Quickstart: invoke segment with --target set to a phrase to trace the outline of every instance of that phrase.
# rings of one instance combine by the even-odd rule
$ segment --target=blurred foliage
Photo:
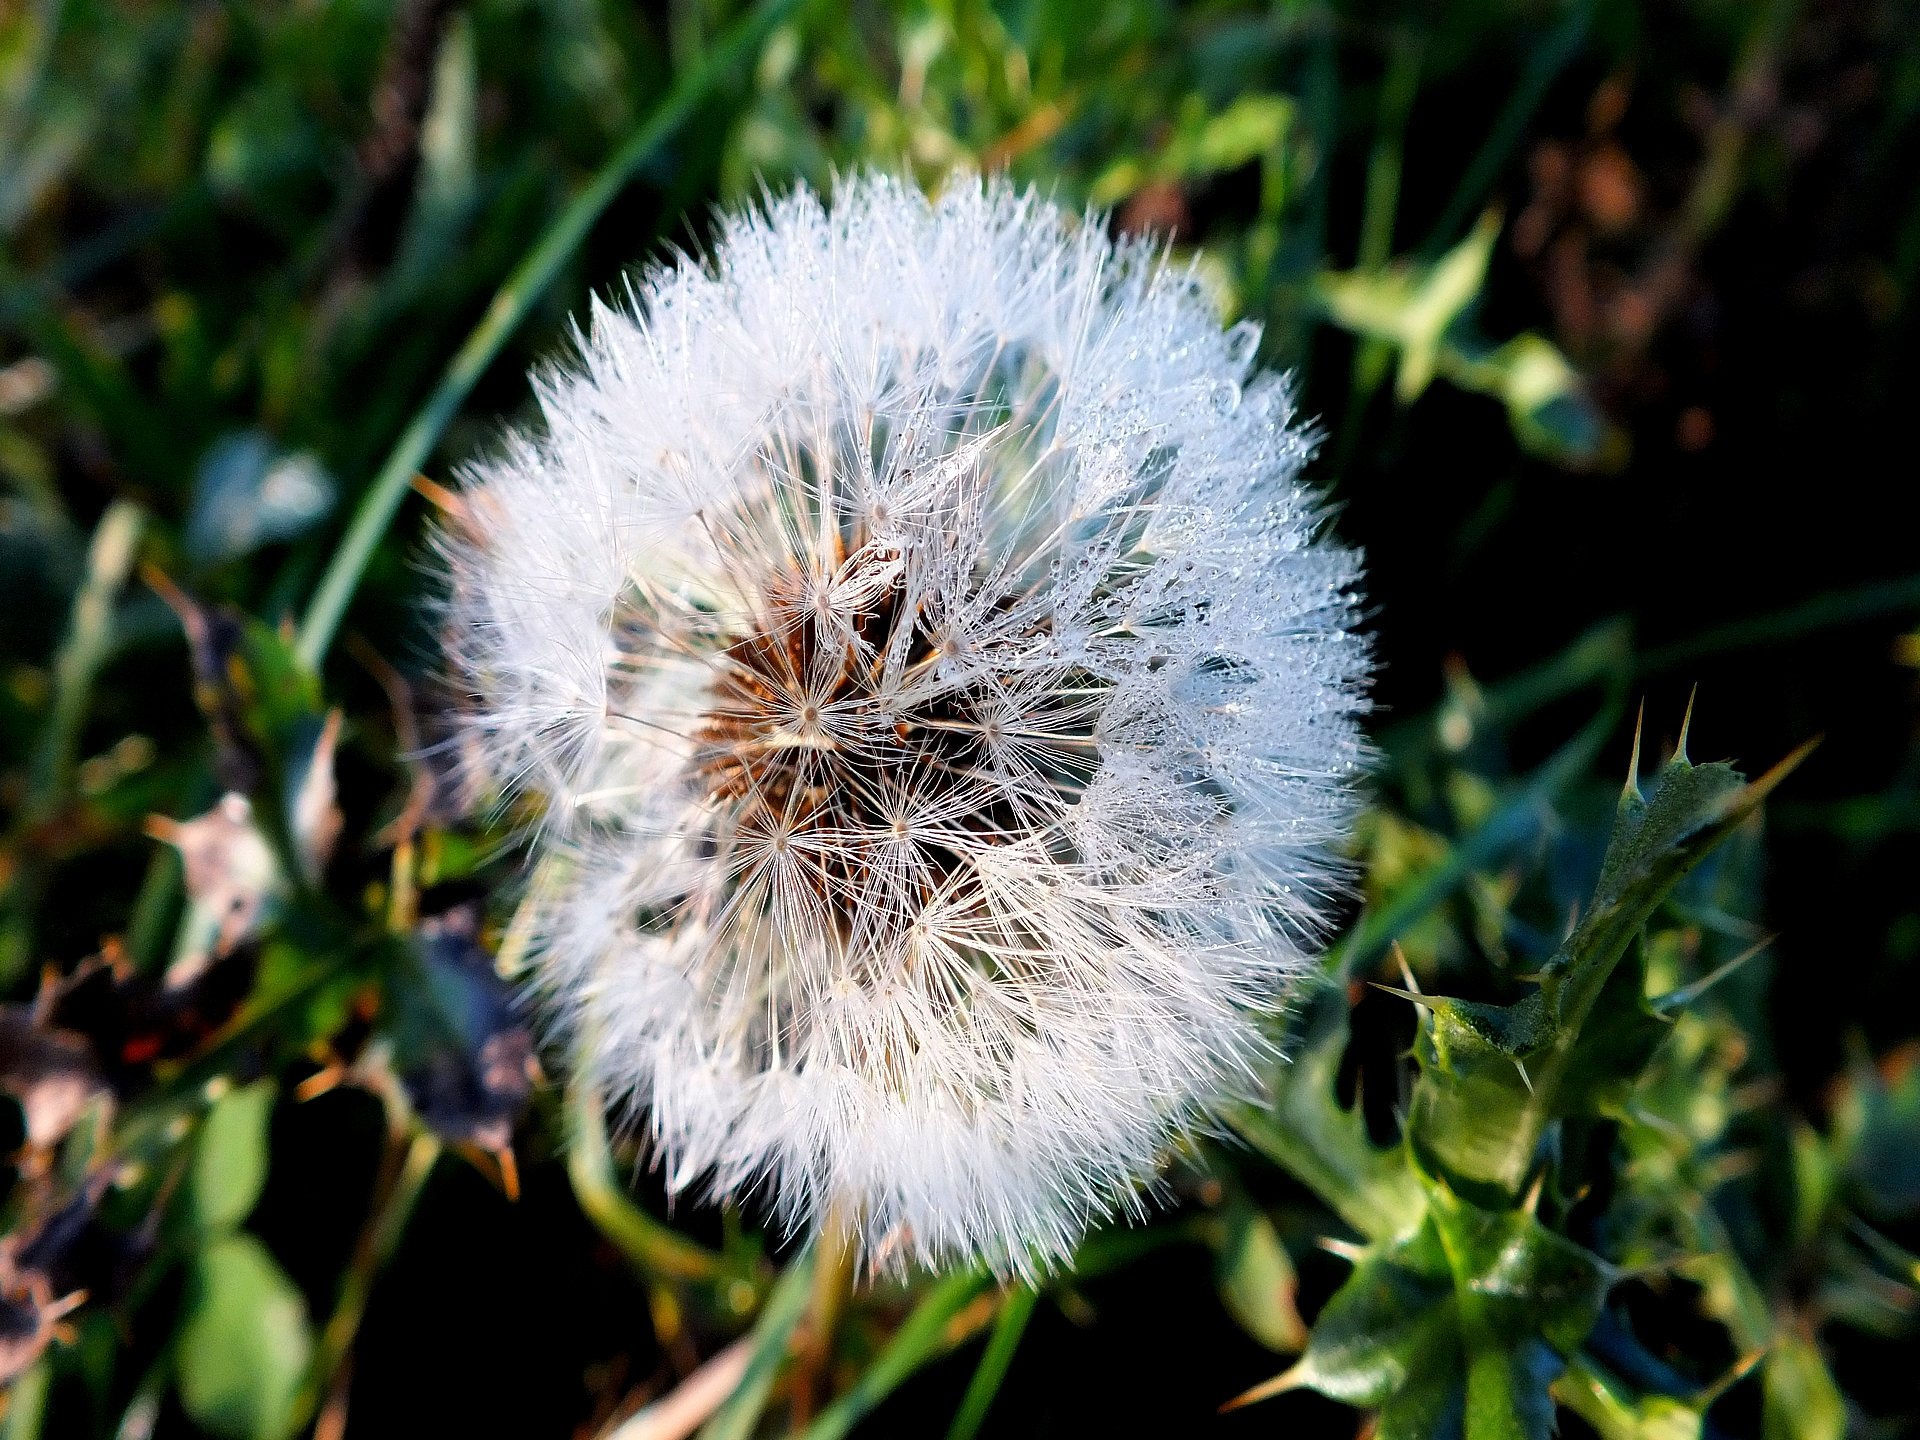
[[[0,0],[0,1084],[18,1102],[0,1243],[0,1435],[1349,1433],[1607,1440],[1908,1434],[1920,1422],[1920,1049],[1859,1041],[1838,1074],[1788,1093],[1773,1041],[1762,916],[1789,903],[1795,874],[1769,874],[1755,781],[1686,758],[1685,733],[1617,804],[1592,778],[1653,678],[1920,611],[1912,576],[1830,594],[1789,588],[1761,614],[1751,570],[1715,523],[1614,511],[1605,534],[1523,535],[1523,551],[1559,567],[1596,548],[1631,574],[1654,546],[1734,590],[1731,619],[1658,649],[1605,622],[1612,601],[1514,592],[1479,631],[1388,677],[1376,799],[1355,842],[1360,904],[1307,986],[1269,1096],[1232,1115],[1233,1137],[1172,1159],[1170,1205],[1154,1225],[1092,1237],[1040,1292],[969,1274],[881,1283],[832,1300],[833,1266],[766,1234],[750,1212],[668,1214],[639,1156],[609,1135],[595,1095],[547,1080],[514,985],[518,895],[541,882],[467,815],[433,674],[409,483],[438,504],[460,460],[528,402],[524,376],[590,288],[670,244],[698,244],[712,202],[881,163],[936,185],[956,164],[1006,169],[1195,257],[1225,320],[1252,322],[1327,421],[1323,476],[1364,520],[1366,477],[1411,464],[1468,509],[1460,548],[1502,521],[1513,486],[1561,487],[1631,476],[1676,363],[1667,355],[1826,134],[1848,135],[1856,184],[1906,204],[1912,186],[1887,185],[1917,143],[1920,28],[1899,4]],[[1865,865],[1914,828],[1920,751],[1871,794],[1783,805],[1790,827]],[[1899,211],[1818,282],[1843,285],[1888,334],[1920,273],[1920,211]],[[1538,610],[1567,621],[1556,651],[1529,672],[1483,687],[1456,657],[1430,711],[1429,675],[1470,647]],[[1920,941],[1910,884],[1830,899],[1886,915],[1890,949]],[[1685,405],[1670,427],[1687,456],[1712,442],[1713,415]],[[1829,935],[1790,936],[1837,973],[1864,963]],[[1813,366],[1898,374],[1893,344]],[[1912,1037],[1912,1018],[1840,1010],[1863,1031]],[[1453,449],[1405,441],[1436,414]]]

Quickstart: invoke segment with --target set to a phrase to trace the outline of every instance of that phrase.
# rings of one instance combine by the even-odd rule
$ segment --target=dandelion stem
[[[762,0],[691,71],[681,74],[647,123],[602,166],[588,186],[567,205],[498,291],[483,318],[460,349],[423,407],[418,411],[367,490],[306,611],[296,637],[296,652],[304,664],[316,668],[324,659],[369,560],[387,530],[416,473],[479,379],[611,202],[714,87],[793,7],[797,0]]]
[[[799,1350],[793,1390],[793,1424],[796,1429],[806,1426],[812,1415],[821,1377],[829,1369],[837,1331],[856,1280],[857,1221],[847,1204],[837,1201],[827,1208],[820,1227],[807,1326]]]

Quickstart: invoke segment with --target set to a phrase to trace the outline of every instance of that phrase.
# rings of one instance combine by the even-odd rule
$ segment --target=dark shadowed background
[[[626,270],[706,234],[713,207],[866,162],[907,168],[932,185],[955,163],[1000,166],[1204,257],[1224,314],[1262,320],[1267,362],[1296,372],[1340,534],[1368,555],[1383,812],[1426,826],[1449,717],[1499,714],[1490,785],[1531,775],[1612,698],[1622,709],[1561,814],[1598,814],[1626,771],[1634,705],[1645,699],[1649,754],[1671,747],[1692,694],[1691,754],[1763,769],[1810,736],[1824,741],[1770,804],[1749,919],[1779,938],[1749,973],[1754,1075],[1770,1076],[1755,1140],[1756,1213],[1792,1208],[1769,1148],[1800,1119],[1824,1129],[1850,1055],[1912,1071],[1920,961],[1920,550],[1912,517],[1920,231],[1920,11],[1905,0],[1473,0],[1469,3],[799,5],[692,86],[738,8],[711,0],[341,1],[0,0],[0,975],[21,1025],[44,967],[68,974],[107,945],[132,974],[157,974],[170,956],[180,882],[146,818],[200,815],[224,788],[171,590],[278,625],[298,620],[382,462],[541,231],[671,94],[688,105],[544,289],[419,467],[436,484],[530,405],[524,374]],[[589,1436],[716,1348],[669,1314],[582,1210],[561,1156],[563,1097],[544,1084],[508,1116],[519,1198],[484,1143],[435,1166],[352,1345],[349,1436]],[[1353,1411],[1301,1394],[1216,1419],[1219,1404],[1284,1365],[1221,1305],[1208,1248],[1179,1243],[1043,1298],[982,1434],[1352,1436]],[[349,996],[334,1015],[219,1052],[229,1081],[277,1075],[259,1203],[246,1220],[319,1327],[351,1270],[388,1124],[380,1100],[350,1083],[300,1102],[292,1094],[365,1032]],[[337,770],[346,825],[325,886],[348,912],[387,906],[391,856],[373,837],[403,809],[410,742],[382,679],[406,685],[431,734],[436,644],[420,535],[428,502],[409,496],[371,558],[323,671],[326,700],[345,711]],[[47,1436],[188,1435],[207,1423],[168,1382],[194,1271],[150,1259],[188,1251],[171,1221],[93,1265],[95,1295],[38,1369]],[[215,1036],[281,949],[328,945],[320,926],[219,961],[196,1010],[161,1027],[76,993],[60,1024],[89,1038],[122,1101]],[[1861,1435],[1895,1435],[1920,1414],[1910,1343],[1837,1324],[1819,1331]],[[425,912],[474,901],[493,941],[513,911],[519,864],[449,818],[446,846],[476,851],[423,882]],[[977,1345],[927,1368],[868,1420],[864,1435],[940,1435],[974,1371]],[[138,562],[104,585],[95,654],[75,654],[92,535],[110,514],[138,517]],[[1629,1307],[1652,1354],[1738,1359],[1652,1289]],[[1405,1006],[1360,1000],[1348,1072],[1391,1072],[1414,1029]],[[1308,1317],[1345,1272],[1310,1231],[1282,1229]],[[1484,947],[1462,911],[1414,962],[1453,975]],[[1713,1410],[1714,1434],[1760,1435],[1762,1405],[1751,1383]],[[27,1161],[15,1168],[7,1225],[37,1224]],[[1395,1080],[1361,1087],[1377,1132],[1391,1134]],[[1298,1196],[1272,1171],[1241,1179],[1279,1214]],[[673,1222],[715,1244],[734,1220],[680,1207]],[[1179,1169],[1176,1200],[1205,1210],[1209,1180]],[[1812,1305],[1813,1277],[1786,1274],[1778,1303]],[[641,1206],[670,1214],[653,1176],[639,1173]],[[1911,1211],[1886,1232],[1916,1245]]]

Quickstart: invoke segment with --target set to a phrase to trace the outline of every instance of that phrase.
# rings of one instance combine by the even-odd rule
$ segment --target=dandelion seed
[[[442,538],[454,579],[447,626],[496,787],[546,801],[537,847],[559,863],[533,927],[543,980],[599,1084],[636,1107],[673,1188],[764,1195],[790,1226],[852,1215],[864,1254],[1032,1271],[1063,1259],[1096,1219],[1138,1210],[1168,1148],[1252,1081],[1266,1050],[1261,1025],[1316,942],[1339,874],[1329,851],[1349,822],[1368,648],[1355,630],[1357,557],[1322,537],[1323,514],[1297,477],[1308,450],[1281,380],[1253,372],[1254,330],[1221,330],[1193,275],[1005,183],[957,179],[933,202],[898,180],[846,180],[829,203],[804,190],[727,221],[711,255],[649,272],[619,307],[596,305],[576,361],[539,378],[543,432],[516,436],[469,476],[462,521]]]

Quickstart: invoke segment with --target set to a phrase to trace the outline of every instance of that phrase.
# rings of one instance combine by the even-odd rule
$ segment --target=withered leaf
[[[189,908],[164,982],[169,990],[192,984],[213,961],[225,957],[272,918],[285,882],[270,845],[253,819],[251,803],[244,795],[229,791],[211,810],[185,823],[158,816],[149,818],[148,834],[175,847],[182,857]]]
[[[0,1005],[0,1087],[20,1101],[28,1145],[45,1150],[61,1143],[95,1095],[103,1088],[91,1044],[81,1035],[49,1025],[35,1007],[20,1005]]]

